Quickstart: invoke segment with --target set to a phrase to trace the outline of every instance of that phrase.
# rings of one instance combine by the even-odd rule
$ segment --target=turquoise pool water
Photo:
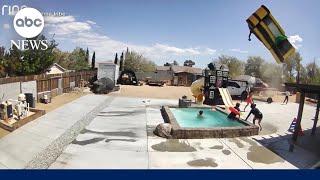
[[[212,111],[211,109],[205,108],[204,109],[198,108],[170,108],[171,112],[172,112],[176,119],[176,120],[181,127],[190,128],[199,128],[220,127],[230,127],[241,126],[245,126],[245,125],[237,121],[233,120],[227,118],[227,115],[219,111]],[[203,109],[203,117],[198,117],[198,112]]]

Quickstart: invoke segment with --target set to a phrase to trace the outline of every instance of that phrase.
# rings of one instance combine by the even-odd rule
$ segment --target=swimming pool
[[[175,117],[176,120],[181,127],[192,128],[200,128],[221,127],[230,127],[245,126],[245,125],[236,120],[234,120],[228,119],[226,114],[216,110],[212,111],[211,109],[205,108],[170,108],[171,111]],[[198,116],[198,113],[201,109],[203,112],[203,116],[201,117]]]
[[[172,133],[171,131],[172,138],[181,139],[186,139],[209,138],[225,138],[257,135],[259,131],[259,127],[247,121],[241,120],[231,120],[227,118],[227,114],[220,108],[216,108],[216,111],[212,111],[210,107],[194,107],[184,108],[163,106],[161,109],[161,113],[165,122],[172,124]],[[197,115],[200,110],[204,111],[203,118],[197,117]]]

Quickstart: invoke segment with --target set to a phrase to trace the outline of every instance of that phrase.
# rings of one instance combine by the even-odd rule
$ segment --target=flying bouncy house
[[[284,31],[276,20],[272,15],[269,10],[266,6],[263,5],[257,10],[246,20],[248,24],[250,31],[249,37],[249,41],[251,40],[250,37],[252,33],[258,38],[271,53],[277,62],[278,63],[284,63],[289,57],[295,53],[295,49],[292,45],[288,40],[286,36]]]

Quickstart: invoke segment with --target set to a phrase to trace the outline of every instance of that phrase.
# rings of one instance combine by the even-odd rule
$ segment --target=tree
[[[261,66],[264,62],[265,60],[258,56],[250,56],[247,61],[245,65],[245,74],[248,75],[249,75],[260,78],[261,76]]]
[[[91,69],[95,69],[95,50],[92,56],[91,67]]]
[[[89,63],[89,51],[87,47],[86,54],[86,58],[88,65]]]
[[[49,41],[48,42],[48,47],[46,50],[38,49],[30,49],[22,51],[13,46],[13,48],[9,50],[9,54],[7,58],[6,59],[5,66],[6,72],[11,76],[19,75],[17,76],[19,76],[45,73],[48,68],[53,64],[55,60],[53,51],[55,50],[58,44],[53,39]],[[27,38],[27,40],[46,40],[45,36],[41,35],[38,36],[33,38]]]
[[[5,57],[6,53],[5,47],[2,47],[1,45],[0,50],[0,77],[2,77],[6,76],[5,66],[4,65],[5,61]]]
[[[166,66],[179,66],[178,62],[175,60],[171,63],[167,62],[163,65]]]
[[[155,67],[156,67],[155,63],[149,60],[142,55],[134,51],[129,51],[128,48],[125,54],[124,69],[127,70],[131,70],[135,72],[151,72],[155,71]]]
[[[296,68],[296,63],[293,58],[289,58],[286,62],[285,60],[284,68],[286,79],[286,81],[290,82],[294,82],[294,71]]]
[[[310,63],[306,65],[306,72],[307,76],[306,80],[307,79],[306,83],[316,84],[320,84],[320,69],[318,65],[317,66],[315,59],[314,62]]]
[[[165,66],[171,66],[171,63],[166,62],[164,65]]]
[[[217,60],[215,60],[217,63],[226,65],[227,66],[229,70],[229,74],[231,78],[234,78],[244,73],[244,62],[243,62],[235,57],[222,55],[223,56],[219,56]]]
[[[184,66],[193,67],[191,66],[195,65],[195,62],[191,60],[185,60],[184,62]]]
[[[120,58],[120,71],[123,71],[124,69],[124,54],[122,51]]]
[[[114,61],[114,64],[118,64],[118,54],[116,53]]]
[[[296,75],[296,83],[300,83],[300,76],[301,64],[302,58],[299,52],[297,52],[290,58],[292,58],[294,63],[295,63],[295,70],[297,74]]]
[[[69,66],[67,69],[76,70],[76,71],[90,69],[90,67],[88,63],[87,64],[86,56],[86,52],[83,48],[77,47],[77,48],[73,50],[69,56],[68,60],[70,61]]]

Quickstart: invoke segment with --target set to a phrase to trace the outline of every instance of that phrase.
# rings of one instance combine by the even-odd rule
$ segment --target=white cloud
[[[4,25],[3,23],[3,29],[10,29],[11,28],[9,24],[5,23]]]
[[[248,53],[248,51],[242,50],[238,48],[233,48],[235,49],[228,49],[231,51],[239,53],[246,54]]]
[[[216,53],[217,51],[217,50],[209,48],[205,48],[205,52],[209,54],[210,55],[212,55]]]
[[[90,24],[95,25],[96,23],[96,22],[89,20],[85,21]]]
[[[144,45],[139,45],[115,40],[107,36],[97,32],[93,29],[92,25],[97,24],[94,22],[89,20],[84,22],[77,21],[73,16],[63,17],[52,17],[46,20],[46,27],[48,27],[48,32],[51,34],[55,34],[56,39],[64,40],[68,39],[75,43],[73,44],[86,46],[95,51],[97,55],[97,59],[106,60],[109,58],[113,58],[115,52],[120,52],[118,51],[125,50],[128,46],[132,50],[136,51],[145,55],[145,56],[154,60],[156,59],[170,57],[175,56],[179,56],[212,55],[216,53],[216,49],[206,48],[194,47],[182,48],[160,43],[156,43],[148,46]]]
[[[304,40],[298,35],[291,35],[293,36],[289,36],[288,39],[290,43],[294,46],[294,48],[298,49],[303,45],[299,44]]]
[[[45,26],[49,27],[49,33],[59,35],[67,35],[79,32],[87,31],[91,29],[91,28],[90,24],[83,22],[72,21],[72,22],[54,23],[52,24],[50,23]]]
[[[45,23],[51,24],[60,23],[70,22],[74,22],[75,20],[76,19],[72,16],[46,16],[44,17]]]

